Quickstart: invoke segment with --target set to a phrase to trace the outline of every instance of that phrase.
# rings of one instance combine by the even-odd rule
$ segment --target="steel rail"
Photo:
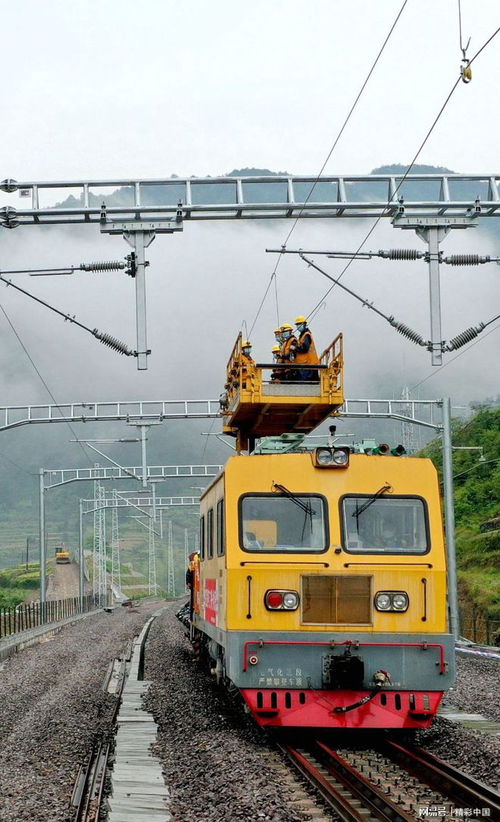
[[[414,817],[408,814],[389,799],[386,793],[371,783],[348,762],[317,739],[311,746],[311,750],[296,748],[288,744],[279,746],[292,763],[323,798],[327,803],[344,822],[366,822],[370,819],[376,819],[382,822],[413,822]]]
[[[409,745],[403,745],[397,742],[388,740],[381,749],[389,757],[418,778],[423,779],[434,788],[445,794],[459,806],[490,809],[490,819],[500,819],[500,794],[496,790],[420,747]]]
[[[372,819],[395,822],[412,820],[416,817],[390,800],[386,792],[363,774],[349,761],[318,737],[300,749],[286,743],[279,746],[286,756],[345,822]],[[492,819],[500,819],[500,795],[496,790],[421,748],[387,739],[376,745],[376,750],[389,762],[393,763],[419,782],[423,788],[438,792],[451,807],[477,809]]]
[[[110,749],[110,744],[101,743],[94,747],[86,764],[81,768],[76,781],[71,804],[77,809],[73,818],[75,822],[98,822],[101,807],[108,760]]]

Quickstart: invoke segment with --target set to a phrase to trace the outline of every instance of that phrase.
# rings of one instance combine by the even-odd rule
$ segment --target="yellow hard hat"
[[[304,316],[300,315],[296,317],[295,323],[296,325],[304,323],[307,323],[307,318]]]
[[[281,326],[281,331],[293,330],[293,326],[290,324],[286,323]]]
[[[242,348],[248,347],[252,347],[251,344],[251,342],[247,340],[242,343]]]
[[[279,345],[274,345],[272,349],[272,353],[276,353],[281,351],[281,349]]]
[[[275,329],[274,334],[276,335],[281,333],[282,329],[282,327],[278,327],[280,328]]]

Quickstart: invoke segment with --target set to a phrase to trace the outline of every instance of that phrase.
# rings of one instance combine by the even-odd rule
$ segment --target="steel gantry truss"
[[[120,401],[84,403],[79,402],[39,405],[9,406],[0,406],[0,431],[7,430],[28,424],[41,424],[67,422],[75,422],[120,421],[144,423],[180,419],[206,419],[220,416],[220,400],[162,400],[160,401]]]
[[[135,278],[137,351],[133,352],[122,342],[105,334],[97,337],[117,351],[136,356],[138,370],[147,370],[147,357],[151,353],[147,346],[145,250],[159,233],[170,234],[181,231],[185,220],[220,220],[304,218],[389,218],[401,228],[413,228],[428,243],[430,251],[439,249],[439,240],[453,227],[464,227],[477,218],[500,216],[499,175],[422,174],[390,175],[314,176],[285,175],[235,176],[204,178],[132,179],[44,182],[5,180],[0,184],[0,191],[13,196],[17,191],[24,201],[20,208],[9,203],[0,209],[0,226],[11,229],[23,226],[73,224],[77,223],[98,224],[102,233],[120,234],[133,249],[128,273]],[[439,263],[432,260],[430,272],[432,343],[432,361],[436,365],[440,357],[439,280]],[[112,195],[120,190],[120,205],[113,204]]]
[[[142,482],[142,467],[105,467],[100,466],[92,468],[71,468],[43,469],[47,480],[44,487],[48,490],[66,484],[79,481],[85,481],[97,479],[102,480],[118,480],[134,478]],[[195,477],[213,477],[222,469],[222,465],[161,465],[159,466],[147,466],[146,478],[147,482],[164,480],[172,478]]]
[[[55,225],[81,223],[102,225],[109,218],[150,222],[152,231],[173,230],[176,222],[187,220],[277,219],[296,218],[395,216],[400,209],[403,198],[406,215],[465,215],[476,206],[476,200],[480,198],[483,216],[494,216],[500,211],[499,175],[421,174],[401,174],[322,176],[318,182],[317,176],[299,175],[227,176],[200,178],[127,178],[55,181],[19,181],[7,179],[0,183],[0,190],[10,195],[18,193],[20,198],[16,205],[8,204],[0,209],[0,225],[6,228],[39,225]],[[120,206],[105,201],[120,189]],[[71,203],[63,201],[72,194]]]

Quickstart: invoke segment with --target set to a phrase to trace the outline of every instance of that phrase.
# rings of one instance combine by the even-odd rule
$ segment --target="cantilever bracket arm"
[[[100,227],[101,233],[121,234],[125,240],[134,250],[134,263],[132,271],[128,271],[135,278],[136,294],[136,301],[137,365],[138,370],[147,370],[147,357],[151,352],[147,346],[146,282],[145,270],[148,264],[145,258],[145,250],[153,241],[157,233],[172,233],[183,230],[182,217],[182,211],[178,209],[177,215],[173,220],[160,222],[133,220],[108,220],[106,212],[106,207],[102,205]]]

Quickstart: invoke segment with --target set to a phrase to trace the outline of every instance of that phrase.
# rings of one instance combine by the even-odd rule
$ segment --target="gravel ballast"
[[[145,677],[154,681],[145,698],[145,705],[153,714],[158,725],[157,748],[171,794],[171,810],[174,822],[299,822],[311,818],[300,810],[308,802],[294,780],[286,782],[287,770],[265,734],[219,689],[197,666],[179,623],[170,608],[152,625],[146,652]],[[325,813],[314,807],[320,817]]]
[[[189,644],[170,608],[152,626],[146,657],[146,676],[153,684],[145,699],[147,707],[154,715],[159,727],[158,750],[172,795],[172,810],[174,822],[223,822],[231,820],[271,820],[275,822],[293,822],[321,813],[328,818],[328,811],[306,807],[297,785],[284,784],[284,766],[268,735],[257,727],[195,664]],[[416,741],[445,760],[496,787],[500,763],[500,741],[493,735],[472,731],[438,717],[431,730],[418,733]],[[498,671],[494,660],[465,660],[459,657],[457,684],[449,698],[449,702],[471,712],[480,701],[484,715],[493,716],[495,709],[484,704],[491,703],[492,682]]]
[[[94,742],[109,731],[116,699],[101,689],[109,664],[121,651],[126,643],[139,633],[145,621],[158,605],[144,604],[134,613],[118,607],[111,613],[100,613],[63,628],[57,635],[8,659],[0,669],[0,819],[4,822],[66,822],[71,794],[79,765],[89,753]]]
[[[158,724],[158,740],[155,746],[170,794],[173,822],[297,822],[332,818],[326,810],[308,797],[275,746],[271,735],[261,730],[195,663],[192,650],[174,614],[180,603],[170,603],[151,627],[146,652],[145,678],[153,681],[144,703]],[[116,700],[101,689],[109,665],[159,606],[151,603],[132,613],[118,607],[112,614],[101,613],[62,629],[54,638],[20,653],[0,666],[0,819],[4,822],[67,822],[72,788],[79,766],[99,737],[108,735]],[[439,718],[429,731],[419,732],[417,741],[432,752],[495,787],[500,769],[500,740],[493,735],[472,731]],[[458,656],[458,682],[447,698],[449,703],[468,711],[479,711],[493,720],[499,716],[495,689],[500,666],[496,660]]]
[[[498,691],[500,680],[500,660],[493,658],[458,653],[456,658],[457,664],[456,683],[447,693],[444,698],[444,704],[449,704],[468,712],[477,712],[489,719],[500,721],[500,700]]]
[[[418,733],[418,743],[451,764],[496,788],[500,788],[500,737],[485,731],[476,731],[439,717],[427,731]],[[500,701],[498,697],[498,684],[500,680],[500,660],[478,656],[467,656],[457,653],[457,667],[456,683],[446,694],[443,701],[445,705],[451,705],[469,713],[479,713],[488,719],[500,721]]]

